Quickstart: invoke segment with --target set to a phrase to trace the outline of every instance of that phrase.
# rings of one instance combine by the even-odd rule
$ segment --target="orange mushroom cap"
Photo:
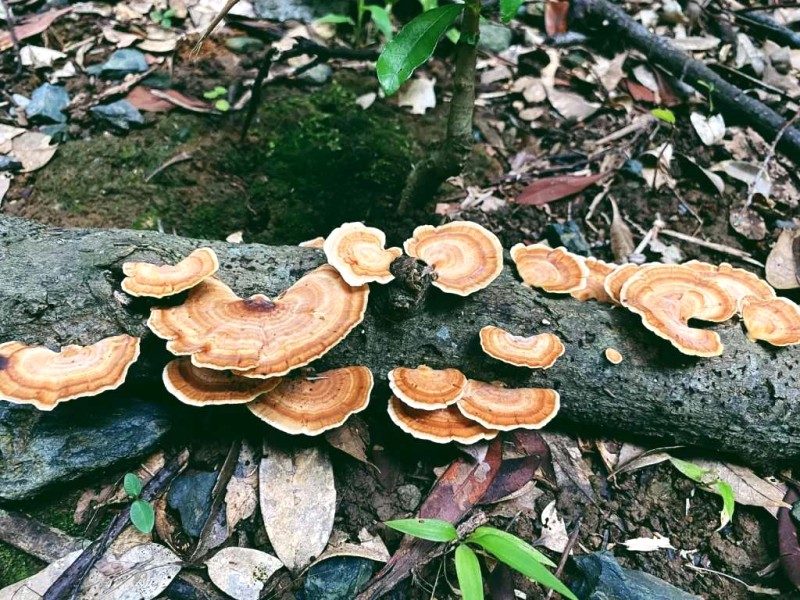
[[[324,247],[325,237],[319,236],[312,239],[301,242],[297,245],[300,247],[315,248],[321,249]]]
[[[214,251],[210,248],[199,248],[175,265],[158,265],[140,262],[129,262],[123,264],[123,273],[127,276],[121,283],[122,290],[133,296],[161,298],[177,294],[194,287],[217,272],[219,268],[219,261]]]
[[[377,228],[367,227],[361,223],[356,222],[344,224],[333,230],[324,242],[324,249],[328,262],[335,267],[350,286],[358,286],[373,282],[383,284],[391,282],[395,277],[390,270],[391,263],[403,253],[400,248],[384,248],[386,241],[385,234]]]
[[[248,409],[260,419],[280,430],[290,434],[317,435],[340,426],[352,415],[365,409],[368,405],[373,384],[373,377],[370,370],[363,366],[349,366],[324,372],[312,377],[302,377],[282,380],[278,386],[247,405]]]
[[[669,341],[684,354],[707,357],[721,354],[724,348],[719,337],[715,332],[689,327],[689,318],[713,322],[725,321],[733,316],[737,309],[736,302],[723,288],[692,269],[676,265],[652,265],[643,267],[625,283],[621,291],[621,303],[633,312],[641,316],[645,326],[659,336]]]
[[[613,303],[620,304],[620,292],[625,283],[639,270],[640,266],[632,263],[620,265],[615,267],[613,271],[606,275],[603,286],[606,293]]]
[[[14,403],[31,404],[40,410],[49,411],[61,402],[96,395],[108,390],[116,389],[124,382],[129,368],[138,358],[140,350],[140,339],[126,334],[107,338],[89,346],[68,345],[55,352],[43,346],[29,346],[16,341],[0,344],[0,399]]]
[[[522,244],[517,244],[510,249],[511,256],[517,267],[518,272],[524,283],[531,287],[540,288],[549,293],[570,293],[581,289],[585,286],[589,274],[588,269],[581,258],[568,252],[564,247],[553,249],[543,244],[534,244],[526,246]]]
[[[682,265],[703,275],[726,290],[734,299],[737,303],[737,307],[741,310],[741,305],[745,297],[754,296],[764,301],[776,297],[776,292],[767,282],[761,279],[756,275],[744,269],[734,267],[728,263],[723,263],[718,266],[694,260]]]
[[[581,301],[586,301],[590,299],[594,299],[600,302],[612,304],[616,301],[609,295],[604,286],[606,277],[614,271],[617,266],[592,257],[587,258],[579,257],[587,268],[588,274],[586,284],[583,288],[571,292],[571,296]]]
[[[610,363],[615,365],[619,364],[623,361],[623,357],[621,353],[617,350],[610,347],[605,350],[604,354],[606,358]]]
[[[422,410],[410,407],[393,395],[388,402],[388,412],[391,419],[399,428],[416,438],[439,443],[457,442],[465,444],[472,444],[479,441],[493,439],[499,432],[495,430],[490,430],[464,416],[454,404],[445,408],[433,410]]]
[[[467,384],[467,378],[459,370],[451,368],[440,370],[434,370],[424,364],[415,369],[399,367],[392,370],[388,373],[389,385],[395,396],[410,407],[422,410],[431,410],[444,408],[456,402],[463,394]]]
[[[513,365],[522,367],[546,369],[551,367],[559,357],[564,354],[565,348],[560,339],[552,333],[545,333],[528,337],[516,336],[498,327],[492,326],[484,326],[479,333],[481,346],[485,353],[496,359]]]
[[[486,287],[503,271],[503,250],[499,239],[492,233],[478,224],[467,221],[458,221],[435,227],[428,225],[419,226],[414,230],[413,237],[405,241],[404,248],[408,255],[422,260],[433,268],[437,276],[432,284],[446,293],[467,296]]]
[[[189,358],[178,358],[168,363],[163,372],[163,381],[167,390],[182,402],[194,406],[210,406],[251,402],[261,394],[274,389],[282,380],[278,377],[267,379],[259,379],[245,378],[230,372],[196,367]]]
[[[367,306],[368,286],[352,287],[346,284],[337,271],[330,265],[324,265],[305,275],[273,301],[260,294],[242,300],[220,280],[210,279],[191,290],[186,302],[176,307],[152,308],[148,326],[158,336],[168,340],[167,349],[175,355],[191,355],[193,364],[212,369],[242,371],[241,375],[266,378],[283,375],[293,369],[307,364],[323,355],[341,341],[363,319]]]
[[[520,428],[529,429],[541,429],[555,417],[559,409],[559,393],[552,389],[528,388],[512,389],[497,385],[469,379],[468,389],[456,405],[466,418],[473,420],[488,428],[504,431]]]
[[[743,320],[747,329],[747,336],[754,341],[759,340],[767,342],[775,346],[786,346],[800,344],[800,308],[793,302],[785,298],[760,299],[753,296],[744,298],[741,308]]]

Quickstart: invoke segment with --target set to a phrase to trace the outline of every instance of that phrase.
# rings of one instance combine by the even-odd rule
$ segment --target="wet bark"
[[[501,380],[512,386],[552,386],[561,393],[562,411],[554,424],[578,426],[591,436],[641,436],[738,455],[751,463],[769,464],[800,459],[800,351],[796,348],[777,349],[748,341],[736,320],[716,327],[727,347],[722,357],[699,359],[684,356],[646,330],[635,315],[591,301],[582,303],[568,297],[549,297],[520,284],[511,265],[490,287],[465,299],[431,290],[418,312],[403,320],[387,308],[386,297],[393,284],[373,287],[366,319],[348,338],[319,361],[319,368],[356,364],[369,365],[379,382],[372,401],[384,404],[389,391],[384,381],[388,370],[399,365],[461,368],[468,376],[488,381]],[[150,303],[131,299],[120,291],[121,266],[126,260],[177,261],[199,245],[211,245],[222,260],[219,276],[242,296],[259,292],[274,296],[324,260],[323,252],[314,249],[205,242],[151,232],[115,230],[66,230],[49,228],[19,219],[0,217],[0,342],[14,340],[58,346],[69,343],[87,344],[122,332],[145,337],[143,354],[130,377],[159,383],[164,360],[163,343],[148,333],[145,323]],[[510,367],[482,355],[478,341],[479,328],[492,324],[523,335],[552,330],[564,340],[567,350],[553,368],[543,372]],[[612,346],[624,355],[624,363],[612,367],[602,353]]]

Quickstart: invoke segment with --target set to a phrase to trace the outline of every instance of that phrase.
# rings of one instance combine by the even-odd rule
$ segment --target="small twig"
[[[181,152],[163,163],[159,166],[149,175],[145,179],[145,183],[149,183],[153,179],[169,167],[182,162],[193,160],[193,154],[186,152]]]
[[[220,11],[209,24],[203,32],[192,50],[191,54],[194,58],[199,52],[203,43],[216,27],[236,4],[240,0],[228,0]]]
[[[19,77],[22,72],[22,60],[19,42],[16,32],[16,24],[13,12],[11,7],[6,0],[0,0],[0,5],[5,13],[6,17],[6,21],[9,31],[9,35],[13,48],[16,64],[15,77]]]
[[[687,235],[673,230],[665,229],[661,229],[659,233],[664,235],[690,243],[718,252],[737,257],[743,261],[753,265],[764,268],[764,264],[754,259],[749,253],[724,245],[708,241],[692,236]]]
[[[252,94],[240,135],[240,142],[244,142],[246,138],[249,128],[254,118],[261,100],[261,91],[264,80],[267,76],[278,51],[275,47],[270,47],[263,56],[261,64],[252,88]]]
[[[751,184],[750,183],[747,199],[744,206],[746,208],[752,204],[756,190],[756,186],[759,181],[766,174],[769,163],[774,157],[776,152],[777,146],[785,132],[790,128],[800,115],[800,109],[798,109],[792,117],[788,120],[775,137]]]
[[[555,577],[560,578],[563,572],[571,552],[577,541],[580,529],[581,518],[579,515],[576,519],[572,532],[571,532],[555,572],[554,573]],[[551,588],[546,595],[546,600],[552,597],[554,592]]]

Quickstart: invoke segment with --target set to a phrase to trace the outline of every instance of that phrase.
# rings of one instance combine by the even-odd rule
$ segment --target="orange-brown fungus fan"
[[[741,310],[748,337],[754,341],[759,340],[764,341],[776,346],[784,346],[800,344],[800,308],[793,302],[784,298],[761,299],[751,296],[744,299]]]
[[[260,394],[273,390],[280,382],[281,378],[261,379],[245,378],[226,371],[207,369],[194,366],[189,358],[179,358],[168,363],[163,372],[163,381],[166,389],[183,403],[196,406],[211,406],[229,404],[240,404],[254,401]]]
[[[588,275],[585,286],[578,290],[571,292],[571,296],[581,301],[586,301],[590,299],[594,299],[600,302],[612,304],[616,302],[605,289],[605,278],[615,270],[617,266],[592,257],[582,259],[588,271]]]
[[[328,262],[335,267],[350,286],[358,286],[373,282],[384,284],[395,279],[390,270],[391,263],[403,253],[400,248],[384,248],[386,241],[385,235],[381,230],[356,223],[346,223],[333,230],[324,242],[324,249]]]
[[[619,304],[621,290],[624,285],[633,275],[637,273],[640,267],[639,265],[630,263],[622,265],[616,266],[612,272],[607,275],[604,281],[604,289],[612,302]]]
[[[559,393],[552,389],[524,388],[513,389],[470,379],[467,390],[456,406],[466,418],[473,420],[490,429],[505,431],[519,428],[530,429],[541,429],[555,417],[559,409]]]
[[[274,427],[289,434],[317,435],[342,425],[350,415],[365,409],[368,405],[373,384],[372,372],[367,368],[362,366],[352,366],[325,371],[314,376],[283,380],[278,386],[247,405],[248,409],[259,418]]]
[[[565,348],[560,339],[552,333],[545,333],[528,337],[515,336],[500,328],[493,326],[485,326],[479,332],[481,346],[485,353],[496,359],[516,366],[547,369],[553,365],[559,357],[564,354]]]
[[[125,335],[121,335],[104,339],[90,346],[69,345],[56,352],[42,346],[28,346],[19,342],[0,343],[0,400],[33,405],[40,410],[51,411],[58,403],[78,398],[97,395],[105,391],[117,388],[124,382],[129,367],[137,360],[140,350],[140,338]]]
[[[617,350],[609,347],[604,352],[605,357],[610,363],[615,365],[619,364],[623,361],[623,357],[621,353]]]
[[[404,248],[408,255],[422,260],[434,269],[436,277],[432,284],[446,293],[467,296],[486,287],[503,271],[503,250],[499,239],[492,233],[476,223],[465,221],[458,221],[435,227],[428,225],[419,226],[414,230],[413,237],[405,241]]]
[[[273,301],[261,294],[242,300],[228,286],[216,279],[207,280],[191,290],[185,303],[174,307],[152,309],[148,325],[157,336],[168,340],[167,349],[175,355],[190,355],[194,365],[213,369],[242,371],[241,375],[264,378],[283,375],[293,369],[307,364],[323,355],[342,340],[363,318],[367,307],[368,287],[352,287],[346,284],[337,271],[330,265],[324,265],[307,274]]]
[[[455,404],[442,409],[430,410],[422,410],[410,407],[396,397],[392,396],[389,401],[388,410],[390,418],[399,428],[416,438],[439,443],[459,442],[465,444],[471,444],[479,441],[492,439],[497,436],[498,431],[487,429],[478,423],[467,418],[460,412]]]
[[[431,410],[443,408],[455,403],[463,394],[467,384],[467,378],[458,370],[453,368],[438,370],[422,365],[415,369],[398,367],[389,372],[388,376],[390,388],[397,397],[406,404],[411,407],[423,410]]]
[[[319,235],[318,237],[308,240],[299,243],[298,246],[301,247],[322,249],[324,246],[325,238]]]
[[[219,265],[218,259],[214,251],[209,248],[201,248],[194,251],[175,265],[157,265],[139,262],[123,263],[123,272],[126,276],[121,284],[122,290],[133,296],[161,298],[177,294],[194,287],[217,272]]]
[[[703,275],[727,291],[735,299],[740,310],[743,299],[749,296],[754,296],[763,300],[768,300],[776,297],[775,291],[768,283],[752,273],[743,269],[733,267],[728,263],[723,263],[718,266],[694,260],[682,265]]]
[[[633,312],[641,316],[645,326],[659,336],[669,341],[684,354],[707,357],[720,355],[724,348],[719,337],[715,332],[689,327],[689,318],[712,322],[722,322],[732,317],[737,311],[736,301],[721,287],[690,268],[674,265],[652,265],[643,267],[625,283],[621,291],[621,303]]]
[[[586,284],[588,276],[588,269],[581,258],[570,253],[561,247],[553,249],[543,244],[535,244],[527,246],[523,244],[518,244],[511,248],[511,256],[517,267],[518,272],[524,283],[531,287],[540,288],[547,292],[554,293],[570,293],[583,288]]]

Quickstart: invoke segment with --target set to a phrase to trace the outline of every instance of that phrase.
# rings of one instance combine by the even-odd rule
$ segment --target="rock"
[[[149,68],[144,54],[139,50],[132,48],[124,48],[115,51],[106,62],[100,65],[92,65],[86,69],[87,73],[94,75],[100,74],[110,77],[121,78],[130,73],[138,73],[145,72]]]
[[[486,22],[480,24],[480,33],[479,48],[483,49],[489,52],[495,53],[499,53],[507,49],[511,43],[513,32],[507,27],[494,23]]]
[[[371,578],[375,563],[367,559],[357,557],[346,556],[330,558],[314,565],[309,568],[304,586],[304,600],[349,600],[355,597],[358,590]]]
[[[306,71],[299,76],[299,79],[316,85],[323,85],[329,80],[333,73],[332,68],[326,64],[319,64]]]
[[[421,501],[421,491],[415,486],[411,484],[399,486],[396,492],[398,505],[404,510],[411,512],[415,510]]]
[[[188,535],[195,538],[199,536],[209,513],[212,501],[211,493],[217,479],[217,472],[188,471],[177,478],[171,486],[168,497],[168,505],[179,512],[183,528]]]
[[[344,14],[348,12],[349,6],[347,0],[255,0],[254,5],[255,12],[258,17],[277,21],[296,20],[308,23],[315,19],[331,13]]]
[[[579,224],[573,220],[569,220],[563,223],[553,223],[548,225],[545,230],[545,237],[552,247],[564,246],[571,252],[577,254],[587,256],[590,251],[590,246],[586,240]]]
[[[21,500],[32,496],[55,484],[71,481],[94,471],[111,467],[123,462],[131,462],[150,451],[170,429],[169,413],[165,404],[111,394],[65,403],[52,412],[42,412],[28,406],[0,402],[0,500]]]
[[[90,112],[98,118],[121,130],[128,131],[131,124],[142,124],[144,121],[142,114],[128,101],[123,99],[104,105],[98,105],[90,108]]]
[[[227,48],[234,52],[246,54],[252,52],[256,52],[264,49],[264,42],[256,38],[244,36],[229,37],[224,41]]]
[[[62,86],[53,85],[49,83],[44,83],[33,92],[30,101],[25,108],[26,115],[32,122],[49,122],[62,123],[66,121],[67,117],[62,111],[69,105],[70,99],[66,89]]]

